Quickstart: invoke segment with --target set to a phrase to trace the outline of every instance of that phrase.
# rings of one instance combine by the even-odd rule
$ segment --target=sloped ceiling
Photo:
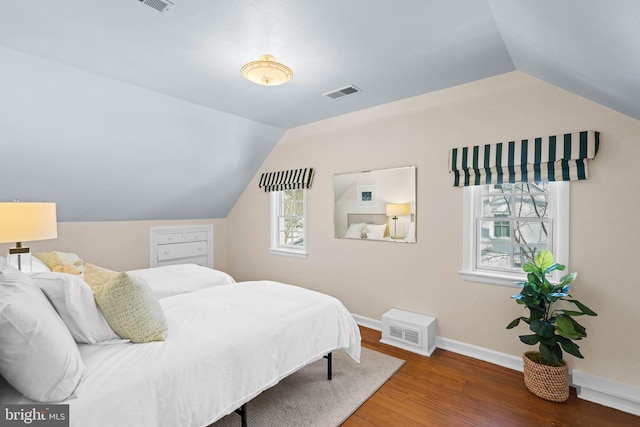
[[[63,105],[89,103],[105,98],[102,108],[79,131],[51,129],[57,152],[78,152],[78,139],[92,139],[91,130],[108,124],[134,130],[135,139],[109,130],[108,143],[126,147],[126,152],[89,146],[76,160],[88,160],[87,150],[101,153],[84,172],[84,184],[70,193],[54,189],[68,187],[72,177],[62,174],[45,192],[32,181],[0,191],[0,200],[42,198],[55,200],[61,220],[104,220],[224,217],[257,169],[286,129],[357,110],[517,70],[597,102],[640,120],[640,2],[629,0],[404,0],[393,2],[385,0],[245,1],[177,0],[169,12],[161,13],[137,0],[0,1],[0,53],[10,71],[0,69],[0,95],[17,104],[21,93],[35,94],[33,85],[26,86],[26,74],[44,97],[68,98]],[[267,53],[294,69],[293,81],[278,87],[260,87],[241,78],[241,65]],[[30,110],[22,105],[4,105],[13,118],[0,123],[13,138],[0,140],[3,151],[19,157],[52,144],[35,135],[25,135],[14,123],[24,121]],[[148,136],[127,119],[114,118],[119,92],[130,110],[148,118],[154,105],[171,104],[158,113],[165,127]],[[363,92],[337,101],[324,97],[323,93],[353,84]],[[56,93],[50,87],[67,84],[66,93]],[[114,161],[125,175],[112,177]],[[50,168],[44,160],[32,165],[39,170]],[[171,165],[170,179],[158,172]],[[115,199],[121,202],[117,210],[110,207]],[[194,127],[191,117],[204,117]],[[86,95],[99,86],[102,93]],[[43,101],[51,109],[56,103]]]

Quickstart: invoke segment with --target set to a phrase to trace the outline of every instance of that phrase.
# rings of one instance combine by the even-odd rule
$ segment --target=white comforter
[[[172,296],[201,290],[215,286],[220,286],[235,283],[235,280],[228,274],[221,271],[193,264],[179,264],[128,271],[128,273],[138,276],[147,282],[152,289],[156,298],[161,299]]]
[[[69,401],[71,427],[103,426],[160,427],[190,426],[203,427],[226,415],[293,372],[333,350],[342,349],[358,362],[360,355],[360,334],[357,326],[346,308],[335,298],[302,288],[269,281],[259,281],[220,286],[165,298],[160,301],[168,321],[168,337],[164,342],[102,346],[80,345],[80,351],[86,366],[86,377],[78,391],[78,397]],[[15,396],[3,396],[4,403],[30,402],[14,391]]]

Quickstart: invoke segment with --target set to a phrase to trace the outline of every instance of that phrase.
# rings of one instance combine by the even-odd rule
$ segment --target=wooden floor
[[[510,426],[640,426],[640,417],[576,398],[573,388],[568,402],[563,403],[548,402],[531,394],[524,385],[522,373],[447,351],[438,349],[429,358],[379,343],[380,332],[361,327],[363,346],[393,356],[406,360],[405,365],[350,417],[343,423],[342,427],[369,426]]]

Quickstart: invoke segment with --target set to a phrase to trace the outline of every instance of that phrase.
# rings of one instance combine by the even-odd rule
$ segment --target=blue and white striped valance
[[[454,186],[465,186],[523,182],[584,180],[588,178],[587,161],[595,158],[599,147],[599,131],[584,131],[542,138],[524,139],[520,141],[450,149],[449,164]]]
[[[262,173],[259,184],[259,188],[264,188],[264,192],[278,191],[294,189],[306,189],[311,187],[314,174],[314,168],[305,168],[301,169],[298,169],[283,171]]]

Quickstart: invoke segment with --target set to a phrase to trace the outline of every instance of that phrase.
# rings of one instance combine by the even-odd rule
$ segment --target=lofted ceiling
[[[265,139],[263,124],[269,127],[273,139],[259,155],[230,150],[229,162],[245,168],[239,183],[248,181],[285,130],[330,117],[516,70],[567,90],[640,120],[640,1],[630,0],[306,0],[173,0],[174,5],[164,14],[137,0],[88,1],[84,0],[0,0],[0,46],[5,48],[87,72],[260,124],[255,126],[255,137]],[[273,87],[258,86],[241,78],[241,66],[265,54],[270,54],[293,69],[294,79],[285,85]],[[225,216],[239,195],[240,185],[216,208],[206,212],[172,213],[172,217]],[[362,92],[336,101],[322,94],[354,84]],[[88,215],[88,219],[162,218],[156,213],[103,218]],[[235,130],[220,126],[219,137],[232,143]]]
[[[0,0],[0,44],[11,48],[235,115],[287,129],[340,114],[516,70],[568,90],[636,118],[640,118],[640,2],[631,0],[446,0],[313,0],[248,1],[174,0],[175,5],[163,14],[137,0],[86,1]],[[261,87],[244,80],[239,73],[242,65],[267,53],[294,69],[293,81],[280,87]],[[322,94],[352,84],[362,90],[362,94],[333,101]]]

